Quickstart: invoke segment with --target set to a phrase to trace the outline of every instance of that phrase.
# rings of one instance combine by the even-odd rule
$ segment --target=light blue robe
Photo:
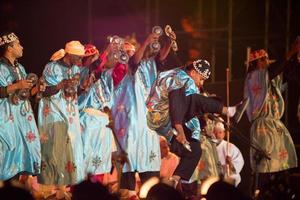
[[[41,153],[39,135],[33,112],[29,101],[22,101],[20,100],[18,105],[15,105],[10,102],[10,98],[0,98],[0,180],[6,180],[16,175],[21,172],[25,172],[31,174],[36,174],[40,173]],[[16,79],[13,75],[11,70],[8,69],[13,66],[9,66],[1,61],[0,66],[0,87],[5,87],[12,84]],[[18,64],[22,78],[26,79],[26,73],[24,67],[20,64]]]
[[[141,172],[156,171],[160,171],[160,163],[161,159],[160,154],[159,137],[156,132],[150,129],[147,125],[147,120],[146,116],[147,112],[147,108],[145,103],[152,85],[156,78],[157,74],[156,64],[153,58],[141,61],[135,74],[133,74],[129,71],[120,83],[115,89],[114,103],[112,108],[112,112],[114,120],[116,134],[121,145],[128,154],[129,163],[124,163],[123,172],[131,172],[136,171]]]
[[[112,167],[111,158],[112,152],[116,151],[114,141],[114,137],[110,128],[106,127],[109,123],[108,116],[102,112],[104,107],[112,108],[113,92],[113,82],[111,76],[106,72],[102,72],[101,76],[91,87],[88,91],[80,95],[78,100],[79,104],[80,116],[80,121],[82,132],[83,145],[84,159],[84,168],[86,176],[88,173],[95,174],[100,174],[109,173]],[[87,78],[88,72],[88,68],[84,68],[81,74],[82,79]]]
[[[147,116],[148,120],[148,124],[150,128],[157,131],[161,135],[165,137],[169,142],[173,136],[169,130],[172,129],[169,114],[169,101],[168,96],[169,92],[180,88],[185,87],[185,95],[187,96],[193,94],[199,94],[199,90],[195,84],[194,80],[183,70],[178,68],[166,71],[159,74],[157,79],[152,88],[147,102],[148,112]],[[186,125],[192,132],[192,138],[200,141],[200,122],[196,116],[186,123]]]
[[[40,133],[42,152],[42,162],[41,173],[38,177],[39,182],[43,184],[68,185],[77,183],[84,179],[83,166],[83,146],[82,142],[78,108],[77,97],[72,100],[67,100],[64,95],[63,88],[58,93],[50,97],[42,98],[39,105],[39,117],[38,124]],[[45,68],[43,74],[45,78],[47,85],[52,86],[59,84],[63,79],[67,79],[72,77],[76,74],[81,72],[79,66],[73,66],[69,68],[63,65],[59,61],[48,63]]]

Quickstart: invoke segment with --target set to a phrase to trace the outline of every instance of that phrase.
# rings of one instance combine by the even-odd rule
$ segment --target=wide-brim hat
[[[83,45],[78,41],[71,41],[67,43],[66,42],[65,49],[61,49],[57,51],[52,55],[50,59],[51,61],[55,61],[59,60],[65,56],[66,54],[67,53],[73,55],[80,56],[84,57],[85,55],[85,49]]]
[[[66,42],[65,48],[66,49],[64,49],[66,53],[79,56],[85,56],[85,49],[83,45],[78,41],[71,41],[67,43]]]
[[[261,50],[256,50],[251,52],[249,55],[249,60],[244,62],[246,63],[245,64],[252,62],[261,58],[265,58],[263,57],[269,58],[268,53],[263,49],[259,49]],[[273,59],[269,59],[269,63],[271,64],[277,61]]]
[[[266,57],[268,58],[268,53],[263,49],[259,49],[261,50],[252,51],[249,56],[249,62],[251,62],[255,60],[257,60],[261,58]]]

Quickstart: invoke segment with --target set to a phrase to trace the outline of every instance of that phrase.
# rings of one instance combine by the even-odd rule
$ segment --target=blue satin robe
[[[172,128],[169,115],[169,104],[168,95],[170,91],[184,87],[185,87],[185,95],[187,96],[193,94],[199,94],[199,90],[195,84],[194,80],[183,70],[178,68],[166,71],[159,74],[157,79],[152,88],[147,102],[148,112],[147,116],[148,120],[148,124],[150,128],[157,131],[161,135],[165,137],[169,142],[173,136],[169,131]],[[192,132],[192,138],[200,141],[200,122],[196,116],[186,123],[186,125]]]
[[[84,176],[83,167],[83,145],[81,135],[77,98],[68,100],[64,95],[63,88],[58,93],[50,97],[42,98],[39,105],[39,111],[38,115],[39,117],[38,124],[40,133],[42,152],[42,160],[41,173],[38,177],[39,182],[43,184],[68,185],[77,183],[83,180]],[[63,65],[59,62],[51,62],[47,64],[44,70],[43,75],[45,78],[47,85],[52,86],[59,84],[63,79],[67,79],[74,76],[75,74],[80,73],[80,68],[74,65],[70,68]]]
[[[107,114],[103,113],[103,108],[105,107],[112,108],[113,92],[113,82],[111,76],[107,72],[102,72],[101,76],[91,87],[88,91],[80,95],[78,100],[79,104],[80,116],[80,121],[82,132],[83,147],[84,159],[84,168],[86,176],[88,173],[95,174],[100,174],[109,173],[112,167],[111,158],[112,152],[116,150],[114,142],[114,137],[110,128],[106,127],[109,123],[109,119]],[[87,78],[88,72],[88,68],[84,68],[81,74],[83,80]]]
[[[142,60],[139,65],[137,71],[133,74],[129,71],[120,83],[115,89],[114,98],[114,103],[112,108],[112,112],[114,120],[116,135],[123,148],[128,154],[129,163],[124,163],[123,172],[132,172],[136,171],[138,172],[159,171],[161,159],[160,154],[159,137],[156,132],[150,129],[147,125],[147,120],[146,116],[147,112],[147,108],[145,103],[152,85],[157,76],[156,64],[154,59]]]
[[[10,102],[10,98],[0,98],[0,180],[6,180],[11,178],[21,172],[25,172],[33,175],[40,173],[41,153],[39,135],[33,112],[29,101],[22,101],[20,100],[18,105],[15,105]],[[0,64],[0,87],[5,87],[12,84],[16,80],[9,68],[12,67],[2,62]],[[26,73],[24,67],[20,64],[18,64],[22,78],[26,79]]]

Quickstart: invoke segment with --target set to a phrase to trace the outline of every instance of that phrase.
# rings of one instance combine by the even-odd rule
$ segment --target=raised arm
[[[157,34],[152,33],[150,34],[149,34],[145,41],[144,41],[140,47],[135,53],[133,57],[133,64],[137,64],[136,65],[143,59],[145,51],[148,45],[152,43],[153,42],[158,40],[159,36],[157,36]]]
[[[171,48],[172,41],[171,41],[169,37],[164,37],[164,44],[160,51],[158,55],[159,55],[159,61],[161,61],[161,62],[165,60],[170,52]]]

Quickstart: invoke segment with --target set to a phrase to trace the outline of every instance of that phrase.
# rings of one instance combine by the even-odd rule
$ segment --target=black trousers
[[[173,175],[177,175],[181,177],[184,180],[189,180],[194,172],[197,166],[201,156],[202,151],[200,146],[200,142],[197,140],[193,139],[189,139],[190,144],[192,152],[189,151],[180,143],[173,137],[171,141],[170,151],[174,153],[181,158],[178,165],[173,174]]]
[[[183,180],[189,180],[193,173],[200,159],[202,151],[200,146],[200,142],[192,137],[192,132],[186,127],[185,123],[193,118],[198,116],[202,116],[206,113],[222,113],[223,104],[219,99],[212,97],[206,97],[202,95],[198,94],[185,95],[185,87],[179,89],[171,91],[169,94],[169,109],[172,126],[179,123],[183,126],[184,132],[187,140],[190,144],[192,152],[188,151],[185,147],[174,138],[171,141],[171,146],[170,150],[174,153],[180,157],[180,161],[173,175],[179,175]]]
[[[197,116],[202,116],[206,113],[215,113],[222,114],[223,104],[223,103],[220,98],[214,97],[206,97],[202,95],[198,94],[193,94],[186,96],[185,93],[185,89],[184,87],[179,89],[174,90],[169,93],[169,109],[170,117],[172,125],[179,122],[182,124]]]
[[[121,181],[120,186],[121,189],[135,190],[136,182],[135,173],[137,172],[124,172],[126,173],[122,173]],[[149,179],[153,177],[155,177],[159,178],[160,174],[160,172],[158,171],[150,171],[146,172],[138,173],[142,184],[146,182]]]
[[[206,113],[215,113],[222,114],[223,104],[223,103],[219,98],[215,97],[206,97],[202,95],[198,94],[194,94],[184,97],[187,99],[188,103],[187,112],[186,121],[188,121],[192,118],[196,116],[202,116]]]

